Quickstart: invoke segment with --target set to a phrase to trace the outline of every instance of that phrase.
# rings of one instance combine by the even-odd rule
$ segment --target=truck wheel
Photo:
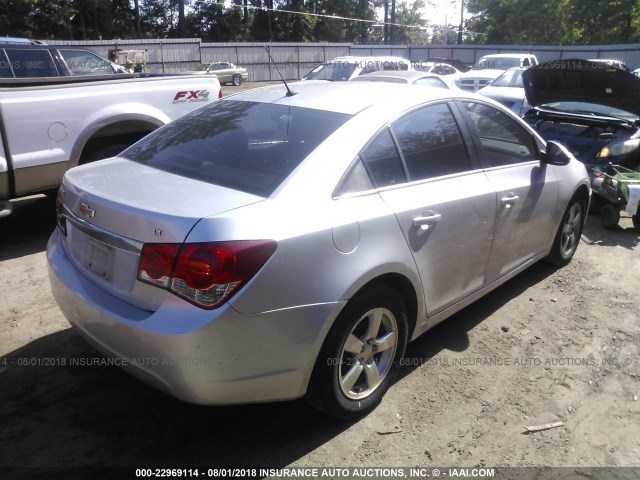
[[[123,151],[129,146],[128,144],[114,143],[97,148],[93,150],[82,156],[79,163],[80,165],[116,156]]]
[[[620,218],[620,211],[618,206],[610,203],[608,203],[602,207],[601,214],[601,218],[602,226],[606,229],[615,229],[618,225]]]
[[[633,224],[636,229],[640,229],[640,212],[632,216],[632,220]]]
[[[584,223],[585,207],[581,199],[574,197],[565,212],[561,223],[559,227],[550,253],[546,260],[551,264],[562,267],[568,264],[571,260],[579,244]]]
[[[242,83],[242,76],[239,74],[234,74],[232,78],[232,82],[234,86],[240,86]]]
[[[339,316],[328,335],[317,359],[307,394],[307,399],[312,405],[331,417],[345,420],[358,418],[368,413],[377,406],[399,371],[401,358],[404,354],[408,335],[407,310],[401,296],[394,290],[383,285],[375,285],[368,290],[350,301]]]

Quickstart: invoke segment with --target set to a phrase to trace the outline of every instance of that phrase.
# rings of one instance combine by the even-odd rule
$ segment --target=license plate
[[[101,277],[109,281],[111,281],[112,272],[113,248],[107,245],[92,239],[90,239],[90,249],[88,258],[86,262],[86,267]]]

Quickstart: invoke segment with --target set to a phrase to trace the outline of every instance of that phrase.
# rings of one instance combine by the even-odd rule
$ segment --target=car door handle
[[[422,230],[426,230],[437,223],[441,220],[441,215],[433,212],[432,211],[428,211],[413,219],[413,226],[418,227]]]
[[[510,208],[515,202],[520,197],[512,193],[511,193],[501,199],[501,204],[505,206],[506,208]]]

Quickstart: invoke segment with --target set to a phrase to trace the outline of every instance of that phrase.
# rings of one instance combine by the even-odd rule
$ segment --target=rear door
[[[470,156],[459,124],[448,103],[438,103],[413,110],[397,120],[374,141],[362,154],[364,164],[378,186],[387,185],[394,188],[381,189],[380,195],[394,212],[416,262],[423,286],[428,316],[433,316],[482,287],[485,282],[485,268],[490,251],[496,205],[495,193],[486,176]]]
[[[497,193],[494,239],[487,267],[487,281],[493,281],[527,262],[543,251],[555,229],[553,221],[558,195],[558,183],[552,168],[540,161],[539,147],[535,137],[515,119],[491,105],[471,101],[460,103],[463,114],[467,114],[476,133],[476,141],[486,166],[486,176]]]

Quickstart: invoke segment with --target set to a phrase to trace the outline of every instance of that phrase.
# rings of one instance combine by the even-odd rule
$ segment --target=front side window
[[[418,180],[463,172],[471,169],[471,163],[457,123],[446,103],[421,108],[409,113],[392,124],[392,128],[399,143],[411,180]]]
[[[272,104],[226,100],[221,100],[176,120],[152,133],[120,155],[133,161],[189,178],[265,197],[269,196],[310,153],[345,122],[349,119],[350,115],[313,109]]]
[[[59,75],[52,57],[50,53],[47,49],[19,49],[7,48],[5,50],[11,67],[14,73],[16,78],[47,77],[56,77]]]
[[[72,75],[91,75],[110,74],[114,73],[113,67],[112,67],[110,62],[90,52],[79,50],[61,49],[60,53],[64,60]]]
[[[537,150],[534,136],[515,120],[505,113],[491,106],[468,101],[464,106],[470,117],[478,135],[487,160],[490,167],[521,163],[537,159]]]

